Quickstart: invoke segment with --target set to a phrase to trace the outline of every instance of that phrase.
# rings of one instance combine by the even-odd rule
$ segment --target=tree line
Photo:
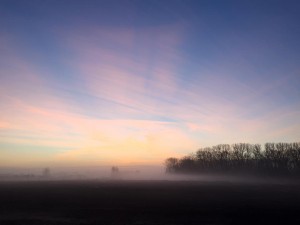
[[[300,142],[294,143],[266,143],[263,150],[260,144],[255,144],[241,143],[229,145],[230,144],[222,144],[211,147],[201,148],[193,154],[179,158],[180,159],[172,157],[165,160],[166,173],[196,173],[200,174],[202,173],[231,174],[276,175],[282,176],[291,175],[300,176]]]

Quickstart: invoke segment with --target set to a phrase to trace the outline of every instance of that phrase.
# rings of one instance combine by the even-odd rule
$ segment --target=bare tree
[[[50,169],[48,168],[44,168],[42,174],[43,177],[45,178],[49,178],[50,176]]]
[[[178,165],[178,159],[176,158],[171,158],[173,157],[166,159],[165,162],[166,172],[171,173],[172,173],[176,172],[178,168],[177,169]]]
[[[204,173],[208,172],[213,173],[238,173],[274,175],[284,175],[300,176],[300,143],[266,143],[263,151],[260,144],[239,143],[230,145],[224,144],[199,149],[196,153],[179,159],[175,158],[168,158],[165,162],[166,172],[173,173],[173,172],[182,173]]]

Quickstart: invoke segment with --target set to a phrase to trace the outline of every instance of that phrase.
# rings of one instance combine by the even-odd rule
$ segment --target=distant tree
[[[49,168],[45,168],[43,171],[42,175],[44,175],[42,176],[46,178],[50,177],[50,169]]]
[[[177,171],[178,167],[178,159],[176,158],[171,157],[171,158],[166,159],[165,162],[166,172],[169,173],[173,173]]]
[[[115,179],[119,179],[120,178],[119,169],[118,167],[114,166],[111,168],[111,178]]]
[[[185,156],[179,160],[178,164],[178,168],[179,168],[181,172],[195,172],[195,166],[196,164],[193,158],[194,157],[189,156]]]
[[[300,143],[266,143],[263,151],[260,144],[239,143],[230,145],[224,144],[214,146],[200,149],[194,154],[177,159],[178,158],[169,158],[165,160],[166,172],[171,173],[224,173],[247,174],[284,175],[300,176]]]

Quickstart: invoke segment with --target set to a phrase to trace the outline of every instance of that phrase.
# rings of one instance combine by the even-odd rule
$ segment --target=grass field
[[[283,183],[275,182],[255,183],[216,181],[106,181],[44,181],[0,182],[0,225],[7,225],[13,224],[20,225],[32,224],[36,225],[93,224],[126,224],[131,225],[170,224],[300,224],[300,184],[287,182]]]

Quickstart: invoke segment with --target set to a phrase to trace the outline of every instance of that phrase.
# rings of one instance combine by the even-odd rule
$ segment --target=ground
[[[108,181],[95,180],[91,181],[44,181],[0,182],[0,225],[58,225],[99,224],[116,225],[120,224],[137,225],[149,225],[156,224],[160,225],[195,224],[300,224],[300,184],[295,182],[257,182],[195,181]]]

